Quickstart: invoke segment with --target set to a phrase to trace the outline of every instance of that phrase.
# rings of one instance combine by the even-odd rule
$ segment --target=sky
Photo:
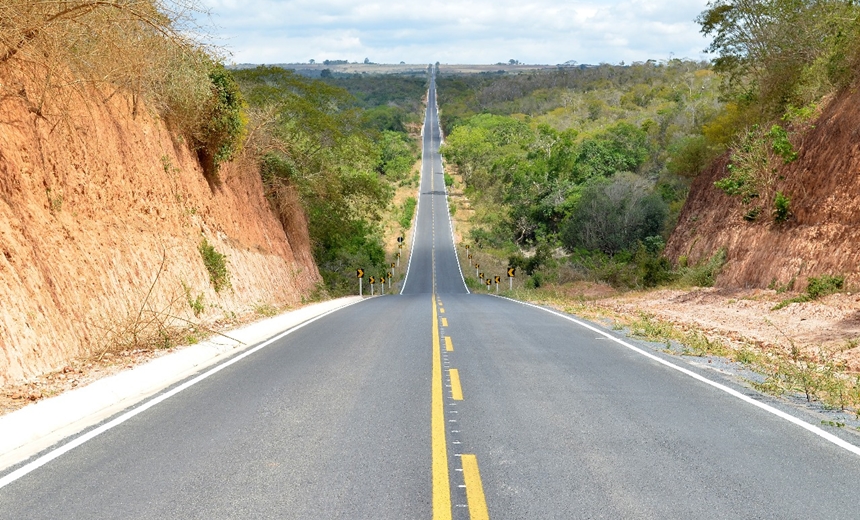
[[[362,61],[366,58],[375,63],[404,63],[492,64],[513,59],[529,64],[558,64],[573,60],[578,63],[599,64],[678,58],[709,59],[703,51],[709,42],[700,34],[695,18],[706,8],[707,0],[471,0],[381,1],[365,0],[199,0],[210,13],[208,20],[202,21],[210,42],[226,50],[227,62],[266,64],[334,60]]]

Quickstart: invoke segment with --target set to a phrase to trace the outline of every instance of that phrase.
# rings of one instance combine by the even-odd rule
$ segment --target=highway
[[[431,80],[424,132],[424,157],[413,245],[401,293],[369,298],[314,321],[247,357],[207,377],[12,482],[0,489],[0,519],[104,518],[141,519],[315,518],[321,519],[536,519],[859,518],[860,508],[852,502],[860,488],[860,449],[819,429],[812,419],[739,385],[599,327],[532,306],[466,289],[454,250],[442,173],[434,84]]]

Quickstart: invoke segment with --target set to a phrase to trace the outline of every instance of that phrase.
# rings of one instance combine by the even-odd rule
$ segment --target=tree
[[[598,250],[611,256],[625,250],[631,250],[647,238],[660,235],[668,210],[660,196],[652,191],[646,180],[632,174],[620,174],[610,181],[598,179],[588,184],[585,188],[577,206],[562,226],[562,243],[569,252],[577,249]]]
[[[714,37],[708,51],[717,55],[713,61],[715,69],[724,75],[726,93],[737,99],[754,100],[765,117],[780,117],[788,105],[803,106],[832,88],[845,82],[845,72],[856,53],[860,7],[852,0],[713,0],[697,19],[703,34]]]

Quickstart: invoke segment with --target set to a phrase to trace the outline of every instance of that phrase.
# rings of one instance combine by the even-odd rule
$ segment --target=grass
[[[809,277],[806,293],[790,298],[783,300],[773,307],[771,310],[779,310],[793,303],[802,303],[811,301],[827,295],[842,291],[844,284],[844,276],[823,275],[820,277]]]

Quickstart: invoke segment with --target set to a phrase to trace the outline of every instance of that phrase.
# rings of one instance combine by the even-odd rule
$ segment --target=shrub
[[[679,275],[679,283],[686,286],[711,287],[714,285],[716,278],[726,261],[726,250],[722,248],[716,252],[706,261],[692,267],[681,268],[678,273]]]
[[[820,297],[838,292],[843,289],[844,281],[844,276],[823,275],[820,277],[810,277],[808,280],[807,292],[812,299],[816,299]]]
[[[779,310],[793,303],[802,303],[811,301],[824,296],[838,292],[843,289],[844,281],[844,276],[823,275],[820,277],[809,277],[806,293],[795,297],[784,300],[775,305],[771,310]]]
[[[781,192],[778,191],[775,196],[774,203],[773,218],[778,223],[784,222],[791,216],[790,207],[790,199]]]
[[[244,111],[245,104],[238,85],[230,73],[220,64],[215,64],[209,74],[211,85],[211,95],[204,110],[205,116],[200,125],[193,133],[193,138],[197,147],[200,161],[205,173],[213,179],[216,183],[220,181],[218,173],[221,164],[232,159],[239,150],[243,139],[246,126]]]
[[[408,197],[403,203],[401,216],[399,222],[404,229],[409,229],[414,215],[417,204],[417,201],[415,197]]]
[[[198,247],[200,253],[210,278],[210,282],[217,293],[224,289],[230,288],[229,274],[226,263],[226,256],[215,250],[205,237],[204,237]]]
[[[610,181],[592,182],[585,187],[579,202],[567,220],[562,223],[561,237],[564,247],[569,251],[581,248],[592,250],[599,250],[611,256],[623,250],[634,250],[638,243],[644,241],[649,237],[660,235],[668,212],[668,207],[659,194],[651,191],[647,181],[632,174],[618,174]]]

